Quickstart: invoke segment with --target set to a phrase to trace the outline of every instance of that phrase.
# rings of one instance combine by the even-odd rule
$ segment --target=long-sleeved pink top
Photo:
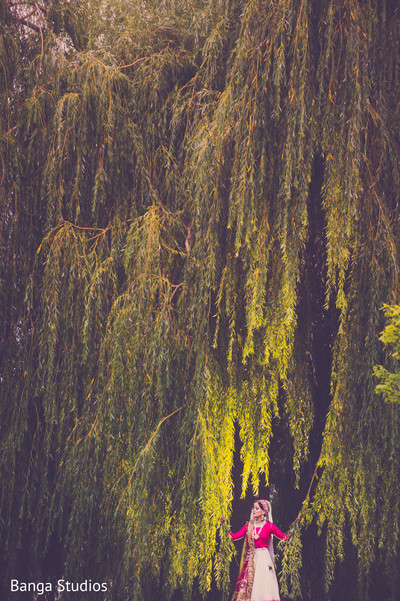
[[[254,539],[255,548],[261,548],[268,547],[269,540],[271,535],[277,536],[277,538],[286,540],[287,535],[282,532],[275,524],[267,521],[259,532],[257,528],[259,537]],[[238,540],[246,535],[248,526],[248,522],[236,533],[229,533],[233,540]]]

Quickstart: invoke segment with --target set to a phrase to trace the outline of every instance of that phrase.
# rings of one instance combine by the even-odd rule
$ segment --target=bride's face
[[[265,511],[259,507],[261,506],[256,502],[253,507],[253,519],[258,520],[264,516],[265,515]]]

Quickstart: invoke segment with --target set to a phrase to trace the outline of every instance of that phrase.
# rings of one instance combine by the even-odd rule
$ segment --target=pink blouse
[[[261,548],[268,547],[268,543],[271,535],[275,535],[277,538],[286,540],[287,535],[280,531],[274,523],[269,522],[265,522],[264,526],[261,529],[261,531],[257,530],[259,537],[257,540],[255,537],[254,542],[255,548]],[[247,522],[237,533],[229,533],[233,540],[238,540],[246,535],[248,526]]]

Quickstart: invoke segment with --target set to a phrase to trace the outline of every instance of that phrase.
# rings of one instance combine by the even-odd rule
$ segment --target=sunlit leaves
[[[299,574],[302,566],[302,549],[301,532],[299,528],[295,525],[290,533],[290,539],[284,544],[283,551],[283,565],[280,582],[281,586],[281,593],[293,599],[301,598],[301,586]]]
[[[380,382],[376,388],[377,392],[383,395],[386,401],[396,403],[400,403],[400,377],[398,363],[400,356],[400,309],[399,305],[391,306],[384,306],[384,312],[387,319],[390,320],[388,324],[385,328],[380,338],[393,359],[394,367],[390,372],[381,365],[374,367],[374,374]]]
[[[339,326],[327,343],[332,360],[331,403],[326,419],[318,485],[311,487],[299,523],[283,553],[283,591],[300,595],[301,532],[314,519],[326,539],[326,576],[331,581],[348,532],[358,551],[359,571],[367,573],[377,547],[388,568],[398,548],[399,421],[397,363],[398,313],[386,310],[390,322],[382,337],[388,353],[384,359],[378,337],[383,327],[381,305],[398,301],[399,189],[398,15],[390,2],[374,0],[363,6],[354,0],[148,1],[121,2],[94,0],[81,3],[48,1],[39,32],[9,21],[8,7],[1,9],[0,85],[1,299],[4,309],[0,343],[6,359],[2,371],[2,481],[11,482],[10,498],[2,487],[5,529],[38,561],[29,567],[34,578],[50,540],[60,537],[65,570],[91,569],[138,598],[160,584],[163,599],[180,587],[190,599],[194,582],[205,595],[215,574],[226,595],[232,548],[217,518],[231,513],[234,428],[238,427],[243,465],[241,492],[257,493],[262,473],[268,482],[274,422],[282,406],[290,430],[296,486],[308,455],[314,415],[313,348],[314,315],[308,307],[301,314],[300,293],[305,261],[320,261],[326,303],[337,307]],[[310,187],[316,156],[322,172],[322,216],[318,235],[326,255],[315,258],[306,249],[311,230]],[[377,363],[378,390],[371,371]]]

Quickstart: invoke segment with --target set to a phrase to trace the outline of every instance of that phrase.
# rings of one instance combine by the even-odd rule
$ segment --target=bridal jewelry
[[[256,541],[259,537],[261,531],[265,523],[264,519],[261,523],[261,525],[257,528],[256,524],[254,522],[254,526],[253,535],[254,538]]]

